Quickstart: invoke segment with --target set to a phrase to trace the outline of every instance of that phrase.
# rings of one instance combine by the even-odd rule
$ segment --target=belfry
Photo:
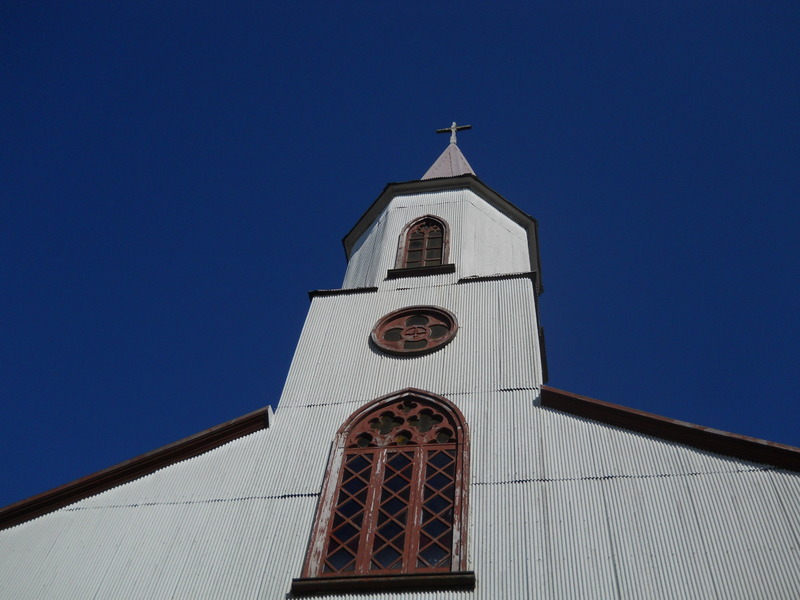
[[[449,144],[420,179],[389,184],[343,238],[347,264],[341,288],[312,291],[310,307],[277,409],[268,407],[0,511],[0,598],[290,598],[314,595],[338,599],[653,598],[800,598],[800,450],[688,424],[548,387],[543,333],[537,301],[543,292],[537,222],[478,178],[457,144],[457,132],[470,127],[451,124]]]

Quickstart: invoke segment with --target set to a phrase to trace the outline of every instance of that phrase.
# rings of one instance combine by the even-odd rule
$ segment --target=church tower
[[[536,306],[541,289],[536,223],[476,177],[456,143],[457,124],[452,124],[450,144],[421,180],[390,184],[343,239],[348,261],[342,289],[312,292],[312,303],[280,403],[280,416],[295,423],[324,422],[329,437],[332,426],[341,424],[330,456],[302,577],[294,580],[295,593],[329,589],[334,582],[347,588],[382,590],[388,577],[394,586],[414,588],[473,588],[475,575],[468,567],[469,497],[479,500],[491,489],[469,489],[470,456],[498,455],[502,428],[493,430],[493,417],[535,398],[544,379],[543,356]],[[480,472],[495,467],[480,460],[473,465]],[[311,478],[323,472],[317,458],[317,470],[308,472]]]
[[[542,289],[536,222],[478,179],[458,147],[454,122],[449,145],[420,180],[389,184],[344,238],[347,266],[341,289],[311,291],[311,304],[275,415],[268,407],[0,510],[0,599],[283,599],[318,595],[334,600],[595,599],[800,598],[800,449],[684,423],[548,387],[537,301]]]

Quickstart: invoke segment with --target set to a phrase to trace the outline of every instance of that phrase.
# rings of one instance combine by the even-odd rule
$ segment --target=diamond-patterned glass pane
[[[392,469],[399,470],[411,464],[412,458],[404,453],[394,453],[387,461],[387,465],[391,467]]]
[[[413,401],[403,400],[371,413],[349,433],[321,564],[322,575],[382,573],[436,572],[449,570],[453,561],[453,525],[456,490],[456,458],[461,441],[459,429],[453,426],[452,418],[435,406],[414,397]],[[441,246],[442,239],[440,230],[437,237],[424,236],[426,251]],[[369,435],[369,444],[359,445],[355,443],[361,435]],[[400,432],[406,437],[401,447],[396,440]],[[424,327],[414,322],[413,327]]]
[[[403,556],[398,550],[390,546],[385,547],[374,555],[374,563],[373,561],[374,568],[381,569],[389,569],[398,567],[401,564],[399,559]]]
[[[394,492],[398,492],[409,485],[409,482],[405,479],[401,477],[392,477],[385,481],[384,486],[388,488]]]
[[[421,551],[417,563],[418,568],[426,566],[435,567],[445,566],[445,561],[448,567],[449,565],[449,552],[440,546],[434,544]]]
[[[347,468],[354,473],[358,473],[364,470],[371,465],[370,461],[365,457],[368,455],[355,455],[348,459],[347,464]]]
[[[346,459],[342,475],[342,480],[333,517],[326,558],[323,563],[323,571],[331,573],[354,571],[355,567],[361,529],[362,529],[372,455],[364,454],[362,455],[352,455]]]
[[[442,451],[440,452],[433,452],[429,458],[429,463],[440,469],[445,467],[452,463],[454,458],[450,451]]]
[[[337,509],[337,512],[347,518],[352,518],[363,508],[363,504],[359,502],[355,499],[351,499],[343,504],[342,506]]]
[[[425,503],[425,507],[437,513],[438,513],[449,507],[450,503],[446,498],[444,498],[440,495],[436,495],[431,498],[427,499]]]
[[[390,521],[384,526],[379,529],[379,533],[385,538],[392,539],[405,530],[400,524],[393,520]]]
[[[343,526],[338,529],[334,531],[334,533],[338,539],[344,542],[348,541],[359,533],[358,529],[348,522],[346,522]]]
[[[367,483],[357,477],[355,477],[346,482],[342,486],[349,494],[354,494],[366,487]]]
[[[450,524],[443,521],[439,519],[433,519],[427,523],[424,527],[424,531],[430,535],[435,538],[439,536],[450,529]]]
[[[328,557],[326,566],[328,571],[336,571],[353,570],[355,556],[343,548]],[[349,565],[350,569],[347,568]]]
[[[426,484],[432,487],[437,490],[441,490],[444,486],[450,484],[452,481],[452,479],[446,475],[442,473],[437,473],[433,475],[433,477],[429,478]]]

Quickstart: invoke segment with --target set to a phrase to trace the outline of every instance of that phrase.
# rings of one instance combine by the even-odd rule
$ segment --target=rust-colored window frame
[[[399,238],[398,249],[395,266],[395,269],[407,269],[411,270],[432,268],[446,266],[449,258],[450,232],[449,226],[445,220],[440,217],[429,215],[425,215],[407,224],[403,230]],[[409,266],[409,254],[411,241],[411,237],[417,227],[422,226],[426,221],[435,223],[442,229],[442,238],[441,257],[435,262],[427,261],[424,255],[425,251],[428,250],[427,245],[429,239],[427,235],[423,237],[423,246],[421,250],[423,253],[421,264]]]
[[[293,581],[293,592],[297,594],[331,592],[346,581],[351,589],[370,590],[389,584],[396,589],[469,589],[474,586],[474,574],[467,570],[467,530],[469,463],[469,437],[466,422],[460,410],[447,399],[427,391],[409,388],[372,401],[354,412],[338,430],[331,452],[301,578]],[[404,536],[408,536],[401,567],[386,569],[376,568],[375,540],[380,536],[378,529],[389,485],[386,475],[390,470],[386,463],[401,453],[414,454],[416,462],[413,467],[415,481],[407,507],[407,522]],[[345,571],[332,571],[329,562],[331,547],[341,543],[338,539],[331,543],[334,520],[343,494],[343,474],[353,475],[348,462],[360,454],[370,455],[375,462],[369,467],[370,475],[368,495],[364,505],[356,562],[362,566]],[[450,452],[454,458],[453,482],[449,564],[445,567],[420,566],[422,530],[424,526],[423,506],[428,510],[427,498],[432,487],[431,466],[424,458]],[[444,417],[445,424],[425,435],[439,435],[438,431],[452,432],[452,438],[441,443],[432,441],[421,444],[398,443],[391,437],[410,425],[387,426],[385,440],[379,435],[385,429],[375,429],[376,420],[387,419],[386,415],[398,408],[414,405],[417,409],[408,409],[418,423],[421,413],[436,414]],[[374,433],[373,442],[360,447],[353,447],[354,436],[365,436],[370,424]]]
[[[406,307],[391,312],[380,319],[374,327],[371,333],[371,341],[384,352],[397,355],[419,355],[434,352],[451,342],[458,331],[458,321],[453,313],[441,307],[420,305]],[[388,341],[387,334],[390,330],[394,332],[396,339]],[[413,323],[414,319],[423,319],[425,323]]]

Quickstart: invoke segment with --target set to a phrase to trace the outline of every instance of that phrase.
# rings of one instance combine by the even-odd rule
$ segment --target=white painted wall
[[[392,288],[398,285],[394,280],[385,281],[387,271],[394,268],[401,234],[410,222],[429,214],[443,219],[450,226],[450,255],[448,261],[457,265],[454,278],[524,272],[531,270],[526,230],[469,190],[464,189],[399,196],[394,198],[354,246],[344,279],[343,288],[371,287]]]

